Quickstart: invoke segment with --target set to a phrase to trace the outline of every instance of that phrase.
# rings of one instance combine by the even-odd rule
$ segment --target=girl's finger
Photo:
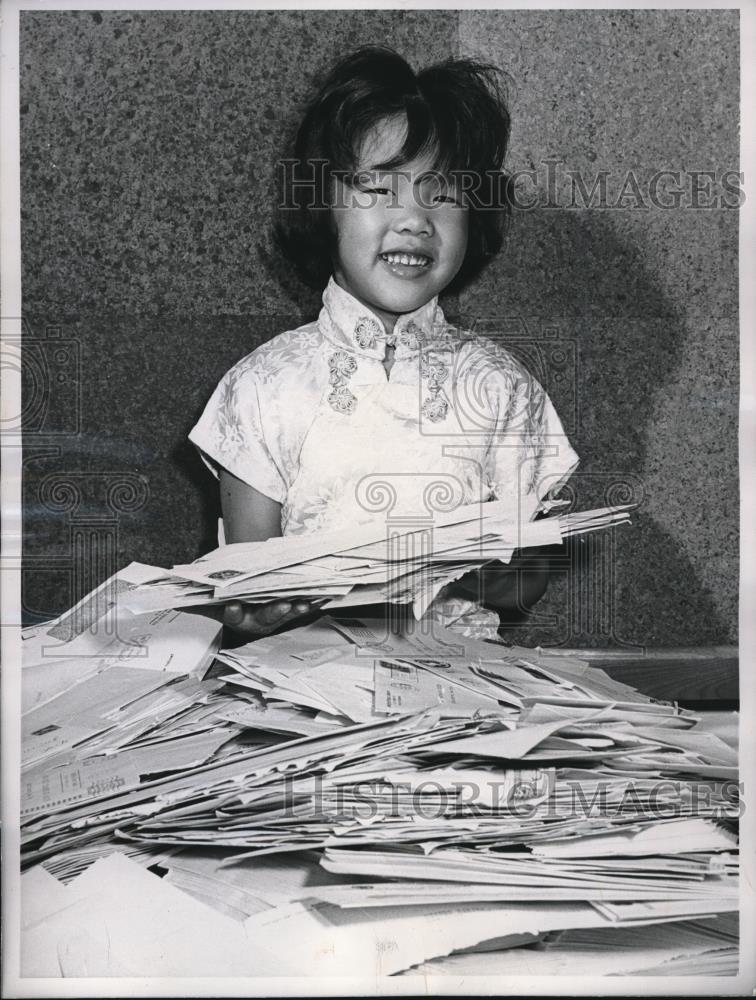
[[[277,601],[264,605],[248,605],[235,601],[226,605],[223,619],[224,623],[238,633],[252,637],[265,635],[275,630],[282,625],[310,613],[313,609],[310,602],[303,600],[292,601]]]
[[[308,603],[303,601],[296,601],[291,607],[289,611],[278,620],[278,624],[283,624],[300,618],[309,613],[311,609]]]
[[[241,602],[230,602],[224,607],[223,618],[223,624],[233,627],[240,625],[244,617],[244,608]]]
[[[224,623],[238,633],[252,636],[264,634],[274,629],[278,624],[291,610],[291,605],[287,602],[274,602],[268,605],[259,606],[233,601],[226,606],[223,619]]]
[[[257,609],[253,613],[256,620],[261,624],[267,627],[273,627],[282,619],[290,614],[292,606],[289,602],[276,601]]]

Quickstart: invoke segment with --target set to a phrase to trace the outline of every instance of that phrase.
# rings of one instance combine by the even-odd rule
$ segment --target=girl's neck
[[[371,307],[371,311],[380,319],[384,327],[385,332],[389,336],[393,333],[399,314],[389,313],[384,312]]]
[[[390,336],[393,332],[397,321],[401,313],[388,312],[381,309],[370,303],[366,302],[347,287],[344,282],[340,279],[338,274],[334,274],[334,279],[339,286],[373,313],[381,322],[387,335]]]

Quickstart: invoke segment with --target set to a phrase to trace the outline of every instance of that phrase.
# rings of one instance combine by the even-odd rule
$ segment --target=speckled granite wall
[[[166,566],[195,557],[214,543],[218,510],[213,484],[186,437],[222,373],[261,342],[316,315],[320,297],[301,288],[271,255],[267,230],[272,209],[275,164],[311,93],[313,79],[346,51],[366,43],[389,43],[415,63],[443,59],[457,46],[455,13],[250,11],[246,12],[34,12],[21,14],[22,246],[24,296],[30,359],[40,362],[26,379],[27,438],[25,464],[26,562],[24,601],[29,618],[63,609],[110,565],[136,560]],[[35,387],[54,380],[46,411],[35,402]],[[76,425],[75,404],[80,405],[80,433],[63,433]],[[71,561],[71,546],[94,550]]]
[[[184,438],[219,377],[239,357],[277,332],[315,315],[318,297],[297,287],[272,256],[267,235],[274,162],[318,71],[351,47],[368,41],[391,43],[417,65],[460,52],[492,59],[513,77],[512,168],[536,170],[535,181],[521,178],[523,201],[540,188],[540,205],[515,213],[507,250],[498,263],[455,304],[466,320],[508,331],[510,345],[538,367],[583,459],[580,498],[600,501],[608,484],[624,479],[646,496],[634,526],[618,535],[615,552],[587,542],[574,555],[593,566],[564,575],[539,613],[547,624],[526,634],[545,642],[697,643],[734,640],[737,622],[737,213],[727,209],[571,208],[570,169],[587,181],[608,170],[608,201],[615,201],[630,167],[644,193],[654,170],[715,170],[718,193],[723,170],[737,170],[737,12],[197,12],[23,12],[21,13],[23,273],[27,338],[25,492],[27,530],[25,606],[30,619],[61,610],[112,566],[134,559],[165,565],[192,557],[213,543],[216,503],[208,477]],[[548,208],[547,159],[557,183]]]
[[[559,337],[566,361],[545,363],[546,381],[559,409],[575,427],[573,438],[583,464],[574,485],[583,503],[601,503],[606,488],[624,479],[644,502],[631,527],[617,532],[615,551],[593,552],[592,565],[553,589],[538,611],[557,622],[528,636],[531,640],[587,642],[604,634],[628,642],[681,645],[737,638],[738,497],[737,454],[738,360],[738,215],[722,174],[738,171],[738,11],[514,11],[461,13],[461,53],[497,63],[512,75],[511,171],[538,171],[520,178],[518,203],[535,207],[515,212],[506,251],[460,302],[464,318],[510,316],[515,344],[519,336],[548,359]],[[602,170],[606,172],[606,208],[581,196],[580,178],[587,193]],[[676,177],[653,179],[662,169],[681,173]],[[695,171],[713,171],[714,178],[694,180]],[[609,595],[611,572],[617,577],[613,601]]]

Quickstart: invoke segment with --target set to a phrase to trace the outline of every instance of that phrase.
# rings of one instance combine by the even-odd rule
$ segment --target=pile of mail
[[[158,569],[126,598],[124,606],[136,612],[224,603],[235,599],[251,603],[300,597],[327,599],[326,607],[330,609],[379,603],[411,604],[415,617],[419,620],[444,586],[494,560],[509,562],[515,550],[560,544],[567,538],[627,523],[633,505],[570,513],[521,523],[503,520],[511,505],[503,501],[468,505],[435,517],[426,524],[383,522],[305,536],[291,535],[259,542],[226,545],[189,564],[174,566],[169,574]],[[149,566],[141,569],[149,577]]]
[[[737,752],[702,719],[675,706],[654,701],[573,656],[473,639],[427,622],[397,633],[380,622],[330,614],[309,625],[223,651],[217,621],[196,611],[130,611],[125,600],[145,582],[145,568],[132,564],[58,621],[25,633],[22,837],[30,969],[70,939],[69,969],[81,969],[83,940],[91,969],[101,967],[104,920],[111,967],[140,975],[249,974],[308,975],[483,974],[564,973],[584,962],[605,974],[653,970],[729,975],[737,961]],[[165,914],[143,933],[139,906]]]
[[[301,854],[261,857],[253,868],[224,868],[213,878],[210,853],[176,856],[175,867],[162,879],[115,850],[65,885],[37,865],[22,876],[22,969],[25,975],[42,977],[129,976],[299,976],[351,977],[373,984],[381,976],[422,975],[426,987],[431,976],[574,975],[732,975],[737,971],[738,921],[732,913],[700,918],[679,912],[676,920],[656,914],[649,904],[629,904],[614,923],[589,904],[468,902],[438,905],[422,902],[364,910],[346,909],[314,899],[313,889],[328,883],[313,859]],[[186,872],[201,872],[192,884]]]
[[[427,962],[401,975],[499,976],[572,976],[576,977],[641,975],[650,976],[737,975],[739,963],[739,937],[737,916],[723,913],[717,919],[683,920],[663,925],[626,924],[616,927],[577,928],[545,935],[523,947],[511,941],[509,947],[501,947],[501,942],[495,942],[496,947],[466,949],[446,957]]]

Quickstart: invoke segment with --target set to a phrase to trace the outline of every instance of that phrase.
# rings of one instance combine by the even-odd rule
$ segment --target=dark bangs
[[[510,200],[508,182],[502,171],[509,136],[510,122],[500,70],[468,60],[449,60],[416,74],[403,58],[389,48],[369,47],[357,51],[333,67],[313,103],[308,108],[296,137],[292,157],[282,161],[279,174],[280,208],[276,229],[277,243],[307,283],[321,288],[331,274],[335,239],[329,208],[333,173],[347,176],[356,170],[360,149],[367,134],[385,119],[400,116],[407,122],[404,142],[388,162],[371,166],[388,170],[399,169],[419,157],[428,157],[436,171],[455,179],[466,193],[470,209],[467,253],[453,286],[461,285],[478,273],[500,248]]]

